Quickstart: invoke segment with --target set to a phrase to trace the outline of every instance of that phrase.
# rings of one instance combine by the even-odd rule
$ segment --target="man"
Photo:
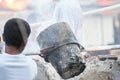
[[[79,0],[60,0],[57,4],[55,10],[53,14],[53,19],[55,19],[57,23],[58,22],[67,22],[70,26],[74,34],[79,42],[79,43],[83,45],[84,41],[83,40],[83,33],[84,35],[83,30],[83,25],[82,27],[83,22],[83,18],[82,11]]]
[[[22,52],[24,48],[25,47],[29,36],[31,32],[30,27],[28,23],[22,19],[17,18],[13,18],[13,19],[8,20],[5,25],[4,27],[3,38],[3,39],[5,43],[5,53],[1,54],[0,57],[0,80],[34,80],[34,79],[37,74],[37,66],[35,62],[30,58],[22,54]]]

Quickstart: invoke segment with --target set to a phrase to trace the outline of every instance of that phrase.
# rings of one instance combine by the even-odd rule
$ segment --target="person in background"
[[[35,62],[29,57],[26,56],[22,54],[23,49],[24,51],[24,47],[25,47],[29,36],[31,32],[30,26],[29,25],[25,20],[18,18],[11,18],[13,19],[9,19],[5,24],[3,34],[3,39],[5,43],[5,52],[2,54],[0,54],[0,80],[34,80],[37,74],[37,66]]]
[[[84,47],[84,42],[83,38],[84,34],[83,25],[83,19],[82,8],[81,8],[79,0],[59,0],[61,1],[57,1],[55,9],[53,13],[53,21],[58,22],[66,22],[70,25],[73,32],[79,43],[80,45],[81,43],[81,47],[84,49],[83,45]],[[82,56],[83,58],[87,58],[90,57],[90,54],[86,53],[83,53],[82,51]]]
[[[53,19],[57,22],[66,22],[70,25],[72,30],[80,44],[83,44],[83,25],[82,27],[83,22],[83,18],[82,11],[79,0],[61,0],[59,1],[58,1],[56,6],[55,9],[54,13],[53,14]]]

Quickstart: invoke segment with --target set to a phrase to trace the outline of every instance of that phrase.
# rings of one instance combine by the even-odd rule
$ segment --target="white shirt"
[[[34,80],[36,75],[37,75],[37,66],[35,62],[30,58],[22,54],[16,55],[12,55],[5,53],[1,54],[0,55],[0,80]]]

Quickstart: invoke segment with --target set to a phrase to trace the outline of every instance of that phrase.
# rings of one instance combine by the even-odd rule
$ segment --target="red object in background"
[[[117,1],[115,0],[97,0],[98,4],[102,6],[108,6],[113,4]]]
[[[110,16],[116,13],[116,10],[108,10],[110,11],[105,11],[101,13],[106,16]]]
[[[30,0],[1,0],[0,3],[0,5],[9,9],[18,11],[19,10],[25,9],[29,4],[30,2]]]

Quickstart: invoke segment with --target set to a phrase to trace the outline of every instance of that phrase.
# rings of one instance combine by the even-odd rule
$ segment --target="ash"
[[[82,74],[81,74],[72,78],[68,79],[64,79],[67,80],[120,80],[120,60],[109,60],[101,61],[96,57],[92,57],[88,58],[86,61],[85,59],[86,65],[87,66],[85,70]],[[57,72],[50,63],[45,62],[41,57],[37,56],[38,57],[34,57],[35,61],[37,62],[38,68],[38,74],[36,78],[36,80],[65,80],[61,78]]]

